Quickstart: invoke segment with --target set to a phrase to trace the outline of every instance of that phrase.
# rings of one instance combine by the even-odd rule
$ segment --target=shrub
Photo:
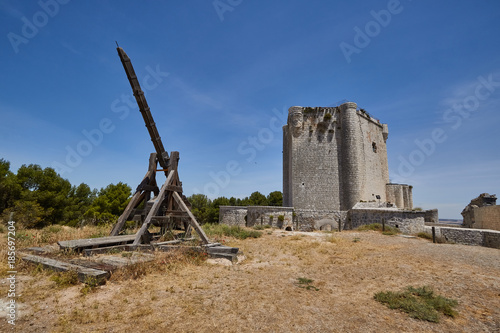
[[[317,291],[320,289],[312,285],[313,282],[315,282],[311,279],[299,277],[297,280],[298,280],[298,286],[307,290],[313,290]]]
[[[454,317],[458,314],[454,309],[459,303],[455,300],[446,298],[439,295],[435,295],[431,287],[426,286],[415,288],[410,286],[401,292],[393,292],[389,291],[376,293],[373,298],[392,309],[399,309],[407,313],[412,318],[434,322],[439,322],[439,312],[440,312],[447,316]]]
[[[419,232],[417,235],[417,237],[431,240],[432,239],[432,235],[429,234],[425,232]]]

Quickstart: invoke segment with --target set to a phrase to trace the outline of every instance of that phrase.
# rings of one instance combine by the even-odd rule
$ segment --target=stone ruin
[[[496,204],[497,198],[495,194],[482,193],[477,197],[471,200],[471,202],[465,207],[461,213],[463,217],[463,226],[467,228],[487,229],[496,230],[500,230],[500,206]]]

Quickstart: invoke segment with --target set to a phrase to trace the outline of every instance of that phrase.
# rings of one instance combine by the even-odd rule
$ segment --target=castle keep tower
[[[262,206],[242,207],[220,206],[220,222],[232,225],[240,225],[249,227],[266,224],[287,230],[300,230],[305,231],[354,229],[362,225],[374,223],[384,223],[399,229],[405,233],[415,233],[423,231],[425,219],[438,220],[437,210],[427,211],[413,211],[412,186],[389,183],[387,152],[386,143],[388,136],[388,127],[369,115],[365,110],[357,108],[356,103],[349,102],[336,107],[305,107],[295,106],[290,108],[287,123],[283,128],[283,207],[270,207]]]
[[[300,209],[343,211],[349,210],[360,201],[372,201],[388,202],[386,186],[389,182],[386,141],[388,137],[388,128],[386,124],[382,124],[363,110],[357,110],[356,103],[349,102],[337,107],[290,107],[288,121],[283,128],[283,184],[284,206]]]

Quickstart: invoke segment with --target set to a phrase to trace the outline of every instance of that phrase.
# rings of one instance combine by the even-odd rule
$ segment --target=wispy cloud
[[[178,76],[172,75],[170,79],[170,84],[175,88],[179,90],[185,97],[185,98],[202,107],[206,107],[207,106],[219,110],[221,109],[223,104],[219,101],[214,99],[211,95],[205,92],[200,91],[180,77]]]
[[[65,42],[61,42],[60,44],[65,48],[71,52],[78,55],[82,55],[82,53],[71,46],[69,43]]]

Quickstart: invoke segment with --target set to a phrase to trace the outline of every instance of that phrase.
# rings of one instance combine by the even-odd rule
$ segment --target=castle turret
[[[341,210],[349,210],[359,201],[362,193],[361,164],[361,154],[360,139],[362,135],[356,110],[358,104],[351,102],[340,105],[341,113],[341,131],[342,135],[341,152],[341,186],[342,190],[341,205]]]

